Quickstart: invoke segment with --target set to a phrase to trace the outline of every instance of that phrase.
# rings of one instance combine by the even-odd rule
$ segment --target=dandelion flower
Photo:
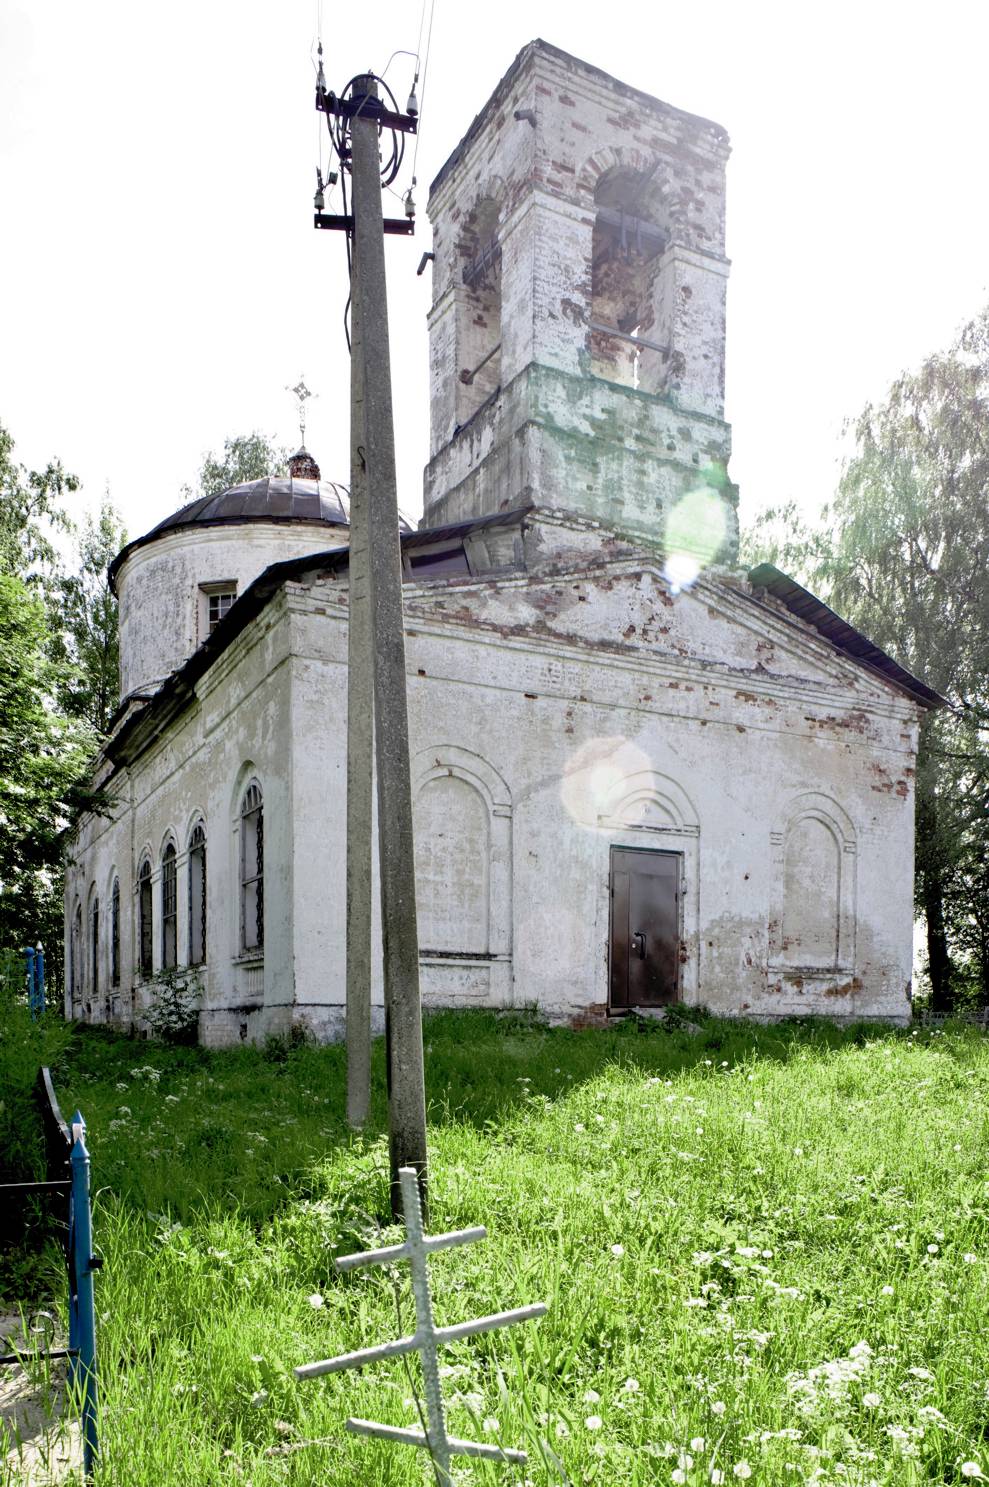
[[[590,1415],[585,1420],[585,1427],[589,1430],[595,1431],[601,1429],[603,1422],[602,1418],[598,1415]]]
[[[324,1304],[324,1298],[318,1293],[313,1293],[307,1297],[309,1305],[315,1310],[321,1309]]]
[[[875,1392],[871,1391],[864,1394],[863,1399],[863,1404],[868,1408],[876,1408],[880,1406],[882,1402],[881,1396]]]
[[[894,1287],[891,1285],[884,1285],[881,1289],[881,1294],[885,1296],[892,1296],[894,1293]]]
[[[715,1416],[722,1417],[726,1412],[726,1405],[723,1401],[717,1400],[711,1404],[711,1411]]]
[[[931,1255],[936,1255],[939,1251],[939,1245],[935,1243],[932,1243],[927,1246],[927,1253]]]
[[[749,1479],[752,1475],[752,1469],[748,1462],[744,1459],[737,1462],[733,1467],[733,1475],[739,1479]]]
[[[690,1448],[691,1450],[699,1453],[703,1451],[705,1446],[705,1438],[698,1436],[691,1439],[690,1442]]]
[[[960,1473],[963,1478],[985,1480],[979,1463],[974,1461],[966,1461],[961,1464],[960,1469]]]
[[[600,1402],[600,1395],[595,1389],[588,1389],[583,1396],[584,1403],[594,1404]]]
[[[569,1435],[569,1429],[565,1422],[561,1420],[556,1423],[555,1432],[558,1439],[566,1439]]]
[[[492,1416],[486,1416],[482,1423],[482,1428],[485,1433],[491,1434],[498,1433],[500,1429],[500,1425],[498,1419]]]
[[[576,1123],[574,1127],[575,1133],[582,1133],[586,1130],[586,1126],[582,1123]]]
[[[686,1473],[684,1469],[678,1467],[673,1470],[671,1474],[671,1481],[679,1487],[687,1481]]]
[[[624,1246],[619,1243],[617,1243],[610,1246],[612,1255],[617,1258],[621,1258],[624,1256],[625,1252]]]
[[[977,1260],[977,1256],[972,1253],[967,1253],[962,1256],[964,1263],[969,1264],[974,1264]]]
[[[624,1392],[634,1393],[639,1391],[640,1387],[640,1383],[637,1379],[630,1377],[625,1380],[623,1387]]]
[[[713,1487],[721,1487],[725,1480],[723,1471],[719,1468],[712,1468],[710,1475],[710,1481]]]

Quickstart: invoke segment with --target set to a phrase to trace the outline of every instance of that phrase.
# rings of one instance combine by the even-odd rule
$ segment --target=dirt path
[[[62,1487],[81,1480],[82,1453],[78,1419],[64,1419],[66,1367],[64,1361],[58,1360],[48,1365],[0,1365],[0,1487]],[[22,1320],[18,1314],[0,1313],[0,1352],[6,1353],[39,1340],[26,1338]],[[63,1339],[54,1339],[49,1346],[65,1346]]]

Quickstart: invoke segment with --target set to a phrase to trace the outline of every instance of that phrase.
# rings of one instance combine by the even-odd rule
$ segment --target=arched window
[[[189,838],[188,871],[188,884],[189,940],[188,961],[189,965],[200,965],[206,961],[206,838],[204,823],[200,820],[195,825]]]
[[[149,979],[153,972],[153,940],[151,862],[146,857],[140,866],[138,878],[139,960],[140,975],[145,979]]]
[[[662,224],[664,215],[650,168],[636,169],[617,165],[600,176],[595,192],[595,220],[592,243],[591,332],[592,371],[600,377],[653,392],[664,390],[669,352],[660,344],[668,338],[658,327],[657,309],[661,294],[657,271],[669,236]]]
[[[96,996],[99,991],[99,899],[96,895],[91,898],[90,915],[90,984],[92,996]]]
[[[174,843],[169,841],[163,850],[161,887],[162,899],[162,964],[165,969],[175,968],[177,961],[177,890],[176,851]]]
[[[118,878],[114,877],[111,893],[110,960],[111,986],[118,987],[120,983],[120,887]]]
[[[81,904],[77,904],[74,912],[70,936],[69,958],[70,988],[71,996],[73,1001],[80,999],[82,995],[81,972],[82,937],[82,909]]]
[[[463,263],[462,287],[459,291],[457,329],[457,347],[459,384],[457,388],[457,424],[464,424],[501,383],[501,248],[498,236],[498,204],[489,198],[478,204],[465,223],[458,246]]]
[[[241,803],[240,861],[241,873],[241,949],[245,952],[262,950],[264,945],[264,898],[263,875],[264,851],[263,808],[261,787],[255,779],[247,787]]]

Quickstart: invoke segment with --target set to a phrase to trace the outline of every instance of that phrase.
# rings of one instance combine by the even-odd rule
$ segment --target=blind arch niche
[[[808,973],[852,972],[855,964],[856,878],[856,840],[853,825],[844,810],[827,796],[810,791],[795,798],[772,834],[774,899],[769,929],[770,964],[783,969]]]
[[[490,997],[496,1002],[510,1000],[512,932],[511,799],[506,784],[488,762],[470,751],[450,744],[420,751],[413,766],[416,857],[416,884],[420,955],[424,970],[424,991],[434,1000],[453,1003]]]

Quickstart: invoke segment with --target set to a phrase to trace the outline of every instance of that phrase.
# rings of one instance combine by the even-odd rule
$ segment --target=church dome
[[[154,690],[206,640],[228,610],[262,573],[276,563],[347,545],[349,534],[349,497],[346,487],[321,479],[315,460],[303,449],[291,457],[287,476],[267,475],[191,501],[123,548],[109,567],[109,583],[119,602],[120,670],[121,698]]]
[[[219,494],[197,498],[170,515],[144,535],[127,544],[110,564],[109,583],[115,591],[117,574],[128,556],[137,549],[181,528],[198,528],[263,522],[282,523],[299,522],[324,524],[330,528],[347,528],[349,521],[349,495],[345,487],[332,482],[308,478],[267,476],[236,485]],[[336,534],[327,533],[328,546],[336,540]]]

